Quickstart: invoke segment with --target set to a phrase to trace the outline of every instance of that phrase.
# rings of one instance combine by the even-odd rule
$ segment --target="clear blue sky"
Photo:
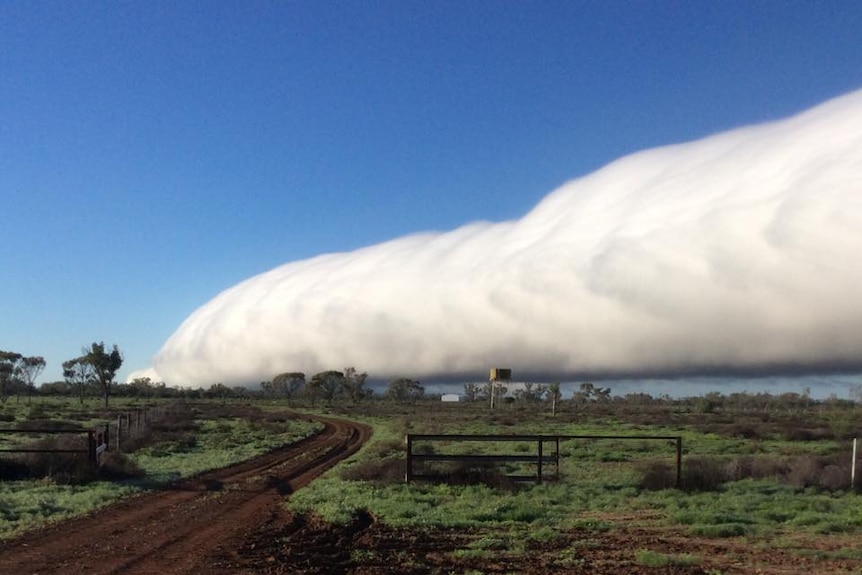
[[[497,221],[520,217],[553,188],[635,150],[693,139],[733,127],[780,118],[862,86],[862,5],[858,2],[612,2],[462,2],[35,2],[6,0],[0,6],[0,349],[45,356],[48,363],[42,381],[61,380],[61,363],[95,340],[119,345],[127,361],[120,375],[142,368],[189,313],[234,283],[287,262],[327,252],[348,250],[423,230],[447,230],[475,220]]]

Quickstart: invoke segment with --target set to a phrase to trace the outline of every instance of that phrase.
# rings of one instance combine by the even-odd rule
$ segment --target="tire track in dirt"
[[[164,490],[135,496],[91,514],[30,533],[0,545],[0,574],[48,574],[89,575],[171,573],[209,573],[219,569],[211,563],[225,550],[242,544],[246,535],[281,521],[286,514],[282,504],[286,495],[304,486],[341,460],[356,452],[372,431],[363,424],[328,418],[313,418],[323,423],[323,431],[309,438],[231,467],[207,473]]]

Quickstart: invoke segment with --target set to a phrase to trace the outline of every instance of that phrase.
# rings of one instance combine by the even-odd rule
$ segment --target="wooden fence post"
[[[96,464],[96,439],[94,430],[91,429],[87,431],[88,437],[88,458],[91,463]]]
[[[555,477],[558,481],[560,477],[560,436],[555,436],[556,448],[555,453],[556,473]]]
[[[678,436],[676,439],[676,488],[679,489],[682,487],[682,471],[681,467],[682,455],[682,437]]]
[[[543,436],[538,436],[538,454],[537,477],[537,484],[542,484],[542,476],[543,454]]]
[[[407,454],[406,461],[406,465],[405,482],[408,483],[411,481],[413,474],[412,442],[412,437],[410,434],[406,434],[406,448]]]
[[[851,476],[851,489],[855,489],[856,466],[857,462],[857,438],[853,438],[852,453]]]

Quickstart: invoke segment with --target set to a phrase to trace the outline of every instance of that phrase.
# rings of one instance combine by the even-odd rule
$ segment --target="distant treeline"
[[[421,401],[440,401],[442,393],[426,393],[421,383],[409,378],[398,378],[376,389],[366,384],[366,375],[347,367],[343,372],[327,371],[315,375],[307,383],[303,373],[281,374],[252,388],[215,383],[207,388],[186,388],[140,378],[128,383],[111,384],[111,395],[116,397],[216,399],[284,399],[290,403],[311,404],[355,403],[371,400],[384,400],[406,403]],[[850,388],[849,399],[840,399],[834,395],[824,399],[813,399],[807,390],[801,393],[735,392],[727,394],[716,391],[697,396],[673,397],[666,394],[654,395],[643,392],[613,395],[611,389],[585,382],[564,397],[559,391],[558,384],[528,384],[511,392],[498,383],[493,390],[499,405],[529,406],[557,403],[562,409],[605,409],[620,405],[653,406],[674,406],[696,412],[741,411],[781,409],[805,409],[819,406],[852,407],[862,402],[862,385]],[[9,395],[62,396],[77,396],[81,394],[80,385],[64,381],[44,383],[35,390],[23,384],[8,390]],[[468,403],[488,402],[492,391],[487,383],[466,383],[458,395],[461,402]],[[97,382],[84,385],[84,396],[99,397],[104,391]]]

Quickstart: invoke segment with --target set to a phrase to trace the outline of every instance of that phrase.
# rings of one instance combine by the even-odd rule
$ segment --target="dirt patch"
[[[307,575],[339,574],[346,575],[469,573],[503,574],[514,573],[533,575],[554,573],[608,575],[630,574],[637,575],[675,574],[698,575],[716,574],[756,574],[795,575],[857,573],[862,569],[862,560],[842,559],[831,555],[840,554],[840,548],[853,549],[856,543],[837,539],[800,542],[807,551],[791,548],[770,548],[768,541],[756,544],[739,539],[716,540],[687,537],[680,532],[649,528],[643,529],[616,526],[607,531],[573,530],[557,533],[547,541],[525,541],[518,550],[506,546],[506,530],[462,530],[438,528],[418,529],[392,529],[363,514],[346,526],[334,526],[306,517],[292,517],[277,525],[269,525],[265,531],[250,532],[242,545],[221,557],[221,573],[256,573],[264,575],[302,574]]]

